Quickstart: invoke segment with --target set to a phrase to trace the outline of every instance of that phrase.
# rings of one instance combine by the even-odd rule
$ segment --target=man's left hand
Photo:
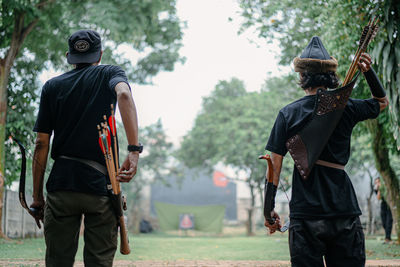
[[[362,72],[366,72],[371,68],[372,60],[370,55],[366,53],[362,53],[360,57],[358,65]]]

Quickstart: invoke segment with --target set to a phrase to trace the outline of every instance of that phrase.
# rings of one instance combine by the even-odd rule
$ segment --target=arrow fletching
[[[103,138],[99,137],[99,145],[104,155],[105,151],[106,153],[105,148],[103,144],[102,139]]]
[[[361,48],[364,42],[368,32],[370,28],[370,27],[369,23],[368,25],[364,27],[359,43],[359,47]]]
[[[101,136],[102,143],[104,147],[107,154],[109,153],[109,149],[108,145],[107,138],[103,133]]]
[[[108,124],[109,124],[112,135],[115,136],[116,134],[116,125],[115,118],[114,116],[110,116],[108,119]]]
[[[106,133],[107,137],[107,143],[109,148],[111,148],[111,136],[110,129],[111,128],[107,127],[107,135]]]

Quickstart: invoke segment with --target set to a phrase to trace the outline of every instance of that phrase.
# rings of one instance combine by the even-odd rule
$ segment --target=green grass
[[[287,234],[283,234],[265,235],[260,233],[256,236],[251,237],[230,235],[221,237],[215,236],[207,236],[181,237],[177,235],[158,234],[139,235],[131,236],[130,241],[132,253],[126,256],[122,255],[118,252],[115,259],[126,260],[236,260],[289,260],[289,256]],[[31,260],[44,259],[45,253],[45,246],[43,237],[36,239],[27,239],[15,241],[0,241],[0,259],[20,259]],[[367,259],[400,259],[400,246],[394,244],[388,245],[383,245],[381,240],[377,238],[367,238],[366,243]],[[82,260],[83,241],[81,240],[76,258],[78,260]]]

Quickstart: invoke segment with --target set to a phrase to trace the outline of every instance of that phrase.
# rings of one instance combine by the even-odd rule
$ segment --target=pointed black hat
[[[329,55],[329,54],[323,45],[321,40],[318,36],[314,36],[309,43],[302,53],[300,57],[295,57],[294,62],[295,72],[325,73],[331,71],[335,72],[337,68],[337,60]]]

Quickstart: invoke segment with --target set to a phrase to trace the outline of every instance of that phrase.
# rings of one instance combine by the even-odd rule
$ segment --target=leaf
[[[394,52],[396,60],[397,67],[400,67],[400,40],[398,41],[396,41],[398,42],[394,44]]]
[[[389,56],[388,59],[386,70],[386,76],[385,78],[387,83],[391,83],[392,82],[391,80],[393,68],[396,60],[394,54],[392,53],[391,55],[393,56]]]
[[[392,19],[390,20],[389,20],[386,26],[387,26],[386,31],[387,29],[387,35],[390,43],[393,43],[394,26],[394,21]]]
[[[384,14],[386,22],[387,21],[389,21],[390,11],[391,5],[391,1],[385,1],[384,10]]]
[[[390,43],[386,43],[386,44],[382,52],[382,63],[384,72],[382,73],[384,73],[384,77],[386,77],[386,74],[385,76],[387,65],[388,59],[390,55],[391,45]]]
[[[385,43],[385,41],[383,38],[374,48],[372,54],[372,55],[375,60],[377,65],[379,65],[381,61],[382,55],[382,50]]]

